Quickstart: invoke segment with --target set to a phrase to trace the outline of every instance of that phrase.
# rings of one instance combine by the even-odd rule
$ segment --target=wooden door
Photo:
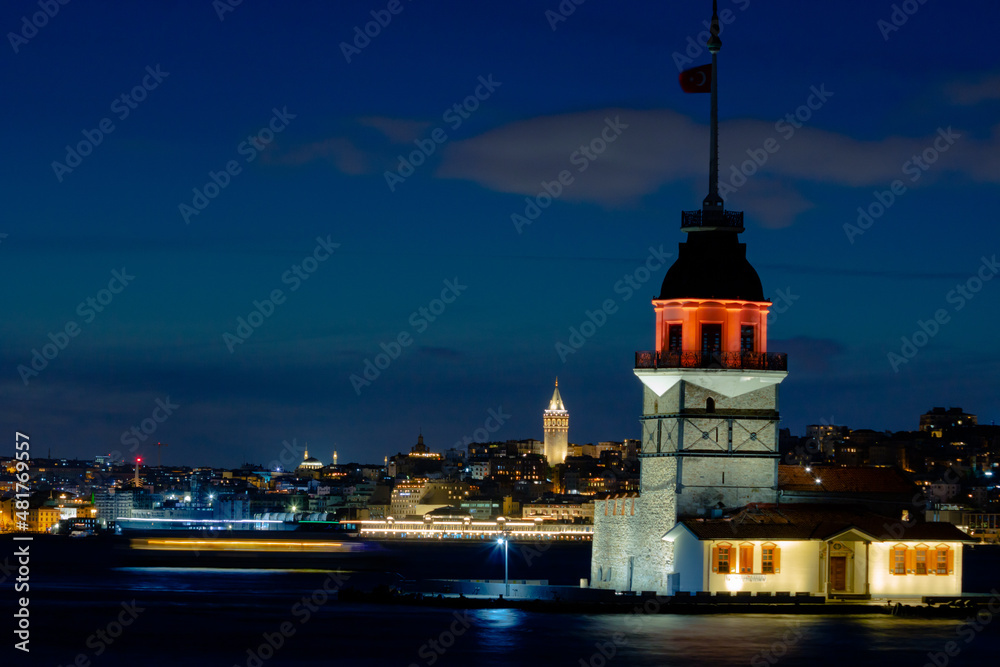
[[[847,558],[843,556],[836,556],[831,558],[831,590],[840,591],[846,590],[846,564]]]

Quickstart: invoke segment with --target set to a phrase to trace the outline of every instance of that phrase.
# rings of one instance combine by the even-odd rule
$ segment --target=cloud
[[[262,161],[269,164],[299,166],[319,160],[328,160],[341,172],[351,175],[369,174],[374,172],[374,160],[370,153],[357,147],[351,139],[345,136],[338,136],[319,141],[305,144],[283,152],[269,151],[262,154]]]
[[[678,179],[705,179],[707,169],[708,128],[675,111],[613,108],[526,119],[497,128],[472,138],[448,144],[436,174],[440,178],[469,180],[495,191],[533,196],[542,191],[542,183],[554,181],[562,170],[569,170],[574,179],[561,196],[561,200],[593,202],[609,207],[634,204],[641,198]],[[907,161],[932,147],[940,134],[936,130],[923,137],[892,137],[867,141],[807,126],[796,128],[761,120],[739,119],[720,124],[720,181],[736,190],[723,195],[728,201],[755,206],[755,217],[768,227],[786,227],[795,217],[813,206],[794,186],[799,181],[854,187],[886,186],[895,179],[908,177],[901,170]],[[952,144],[940,156],[933,173],[954,170],[981,181],[1000,182],[1000,133],[983,143],[959,128]],[[628,127],[594,159],[584,163],[580,149],[589,145],[599,149],[608,119],[617,119]],[[778,148],[773,154],[763,150],[766,140],[774,139]],[[764,164],[754,164],[753,154]]]
[[[778,181],[762,177],[748,180],[745,186],[726,200],[732,208],[751,211],[754,220],[769,228],[782,228],[790,226],[801,213],[814,208],[814,204],[786,184]]]
[[[416,139],[424,136],[432,124],[428,122],[382,117],[365,117],[358,120],[361,125],[375,129],[392,142],[398,144],[410,143]]]
[[[535,196],[566,171],[572,182],[562,187],[562,201],[593,203],[610,208],[631,206],[670,183],[684,181],[704,188],[708,163],[708,127],[670,109],[649,110],[606,108],[526,119],[505,124],[474,137],[447,142],[428,162],[437,161],[436,178],[466,180],[501,193]],[[952,139],[917,185],[931,182],[945,172],[957,172],[979,182],[1000,183],[1000,124],[988,139],[976,138],[962,128],[938,127],[919,137],[891,136],[874,140],[862,140],[820,128],[752,119],[736,119],[720,123],[720,192],[731,208],[753,211],[753,220],[766,227],[785,228],[816,205],[801,191],[804,184],[815,183],[853,188],[888,187],[893,180],[902,179],[907,186],[914,172],[903,173],[910,160],[945,144],[942,134]],[[429,122],[373,116],[349,120],[337,136],[264,155],[266,163],[298,166],[324,159],[349,175],[372,175],[392,168],[401,147],[426,134]],[[967,103],[1000,96],[1000,78],[990,76],[977,83],[950,83],[951,98]]]
[[[984,75],[976,80],[955,81],[945,85],[945,93],[954,104],[965,106],[975,105],[983,101],[1000,99],[1000,73]]]

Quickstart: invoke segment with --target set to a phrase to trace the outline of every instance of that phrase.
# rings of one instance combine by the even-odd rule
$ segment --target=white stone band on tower
[[[569,413],[565,408],[558,387],[558,378],[556,378],[554,392],[548,408],[543,414],[544,442],[544,451],[548,464],[552,466],[564,463],[568,452],[568,427]]]

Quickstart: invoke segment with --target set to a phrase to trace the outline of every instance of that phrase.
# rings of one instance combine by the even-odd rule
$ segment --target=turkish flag
[[[680,72],[679,80],[682,90],[686,93],[711,93],[712,67],[711,63],[690,69]]]

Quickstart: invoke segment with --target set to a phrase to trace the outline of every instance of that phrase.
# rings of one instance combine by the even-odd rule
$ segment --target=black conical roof
[[[726,299],[764,302],[762,285],[759,276],[746,257],[746,245],[739,242],[737,232],[716,230],[710,231],[699,230],[689,232],[688,240],[679,244],[678,258],[668,271],[661,286],[660,300],[681,298]]]

